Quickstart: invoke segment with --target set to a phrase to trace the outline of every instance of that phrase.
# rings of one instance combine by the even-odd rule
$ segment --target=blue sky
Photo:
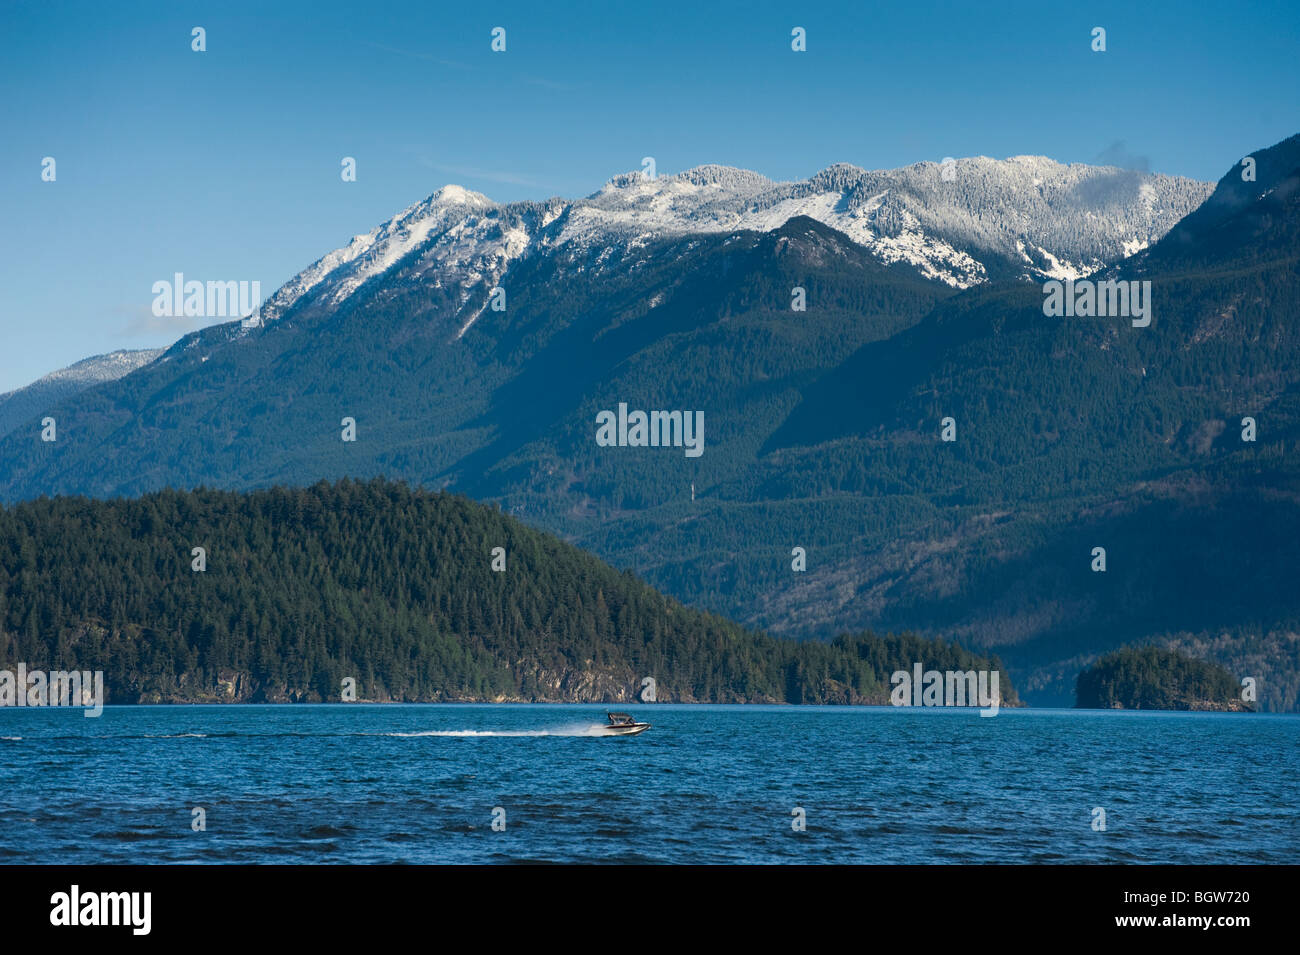
[[[0,392],[94,353],[168,344],[195,326],[151,315],[152,283],[178,272],[199,280],[260,280],[264,298],[301,268],[451,181],[501,200],[586,195],[651,154],[661,175],[711,161],[754,169],[776,179],[803,178],[836,161],[883,169],[947,156],[1041,154],[1063,161],[1120,161],[1162,172],[1215,180],[1244,154],[1300,131],[1300,5],[1293,3],[1012,3],[531,3],[122,3],[0,2]],[[357,182],[344,184],[339,175],[343,156],[357,158]],[[807,53],[789,50],[793,26],[807,29]],[[1092,27],[1107,28],[1107,53],[1090,50]],[[507,28],[507,52],[489,50],[494,26]],[[191,51],[193,26],[206,28],[207,51]],[[57,161],[57,181],[41,182],[41,159]]]

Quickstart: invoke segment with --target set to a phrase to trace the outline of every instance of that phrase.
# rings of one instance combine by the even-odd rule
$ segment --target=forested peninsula
[[[945,642],[904,635],[845,634],[829,642],[778,639],[683,605],[573,546],[470,499],[379,479],[240,493],[202,489],[158,492],[131,499],[41,498],[0,509],[0,668],[103,670],[108,703],[191,702],[335,702],[351,679],[358,701],[613,701],[643,700],[648,686],[659,702],[781,702],[797,704],[887,704],[895,670],[1001,670],[1000,664]],[[1006,672],[999,673],[1004,706],[1019,703]]]

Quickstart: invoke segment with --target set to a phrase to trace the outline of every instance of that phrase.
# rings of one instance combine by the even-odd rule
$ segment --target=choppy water
[[[0,708],[0,862],[497,862],[538,860],[592,862],[1295,862],[1300,859],[1300,717],[1268,715],[1003,710],[991,719],[966,710],[640,705],[631,711],[655,726],[636,738],[589,736],[604,714],[600,706],[353,705],[109,707],[95,720],[77,710]],[[206,809],[206,832],[192,832],[193,807]],[[807,831],[793,831],[794,807],[806,810]],[[1106,810],[1106,832],[1093,831],[1094,807]],[[494,806],[505,809],[505,832],[492,829]]]

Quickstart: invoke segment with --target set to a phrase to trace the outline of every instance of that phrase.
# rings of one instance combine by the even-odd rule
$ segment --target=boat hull
[[[614,735],[623,736],[636,735],[650,728],[651,724],[647,723],[635,723],[637,724],[609,726],[601,727],[604,731],[604,735]]]

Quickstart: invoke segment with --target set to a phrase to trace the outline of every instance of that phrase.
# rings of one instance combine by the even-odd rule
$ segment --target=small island
[[[1254,707],[1242,701],[1240,683],[1222,666],[1175,651],[1152,647],[1128,647],[1101,657],[1079,674],[1076,690],[1076,708],[1089,708],[1243,711],[1253,711]]]

